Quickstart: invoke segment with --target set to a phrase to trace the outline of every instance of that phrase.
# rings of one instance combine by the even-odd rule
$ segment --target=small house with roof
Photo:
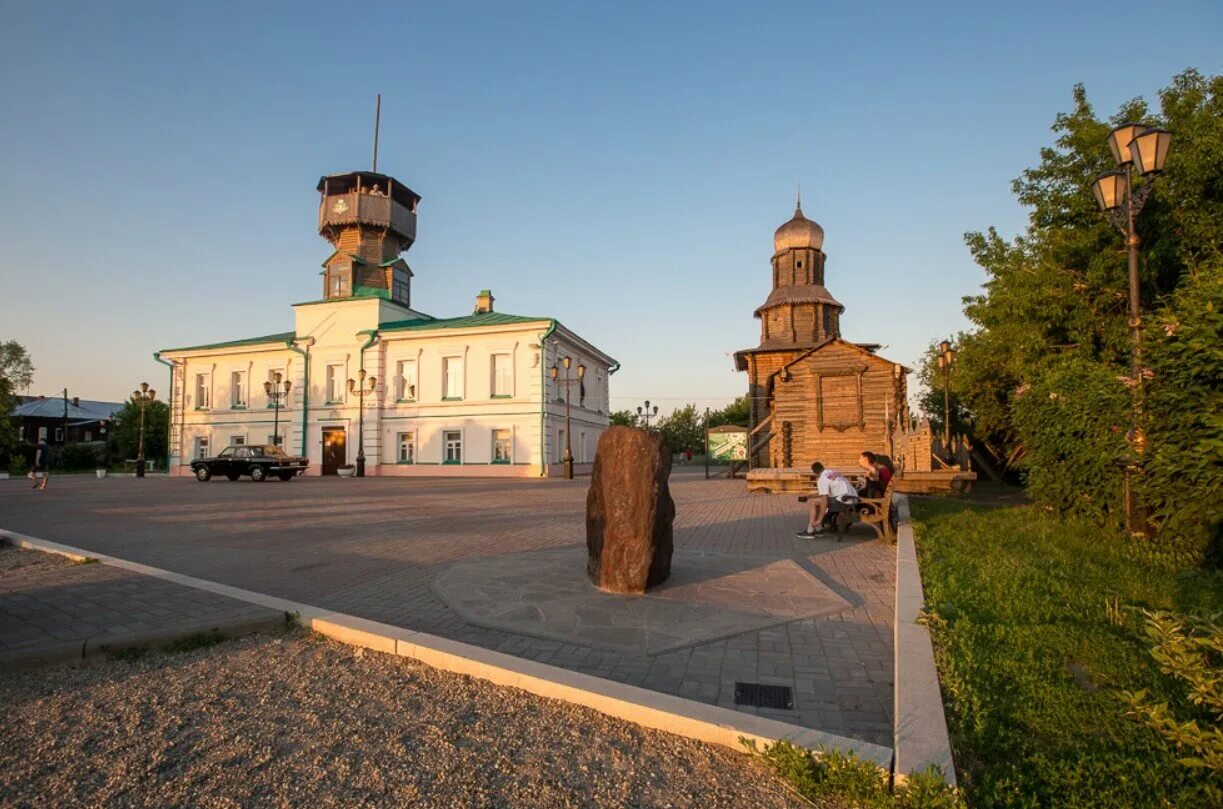
[[[16,424],[19,440],[31,444],[44,440],[53,445],[104,442],[112,422],[125,403],[81,399],[76,396],[68,397],[66,392],[61,396],[18,396],[11,415]]]
[[[804,215],[799,202],[792,218],[775,230],[771,293],[753,315],[762,322],[760,345],[734,354],[735,369],[747,372],[750,403],[749,461],[753,467],[780,468],[805,467],[817,460],[832,468],[852,469],[863,450],[894,456],[896,432],[904,416],[908,368],[877,355],[878,344],[848,342],[841,337],[840,322],[844,308],[825,287],[824,229]]]
[[[481,289],[469,314],[439,318],[414,308],[411,292],[412,271],[402,256],[415,241],[419,195],[391,176],[368,171],[321,177],[318,231],[334,248],[323,264],[321,299],[293,305],[294,329],[274,334],[161,350],[156,356],[171,367],[170,474],[190,474],[190,462],[236,444],[273,444],[311,459],[309,474],[331,474],[362,459],[366,475],[442,475],[543,476],[560,474],[565,446],[570,445],[577,473],[589,470],[600,433],[609,425],[609,378],[619,367],[615,360],[553,317],[496,312],[493,292]],[[579,385],[551,380],[548,369],[567,358],[586,372]]]

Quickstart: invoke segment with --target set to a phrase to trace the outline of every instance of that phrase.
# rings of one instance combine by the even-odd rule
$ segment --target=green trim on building
[[[390,290],[378,287],[357,286],[350,297],[375,297],[387,300],[391,300],[391,294]]]
[[[296,339],[296,332],[283,332],[265,336],[184,347],[162,349],[159,353],[237,347],[270,343],[283,343]]]
[[[548,322],[551,318],[543,317],[532,317],[492,312],[451,318],[412,319],[385,323],[378,328],[380,332],[416,330],[468,328],[521,324],[537,322]]]

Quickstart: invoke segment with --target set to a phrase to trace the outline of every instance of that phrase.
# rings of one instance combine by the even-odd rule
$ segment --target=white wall
[[[375,391],[365,397],[365,450],[367,474],[503,474],[536,475],[560,459],[557,431],[564,430],[563,388],[547,378],[547,369],[562,356],[570,356],[573,377],[580,362],[588,367],[584,402],[575,383],[570,390],[574,456],[578,462],[591,461],[598,436],[608,423],[608,359],[570,333],[559,329],[541,350],[540,338],[551,322],[543,322],[474,328],[388,331],[364,352],[364,370],[378,380]],[[346,391],[346,380],[358,377],[362,346],[369,336],[359,333],[388,320],[405,319],[405,311],[375,298],[296,306],[299,345],[309,338],[309,427],[303,448],[301,422],[302,394],[306,386],[306,359],[280,344],[165,353],[166,358],[183,364],[181,389],[177,384],[174,419],[182,427],[178,463],[181,473],[191,461],[197,436],[207,435],[214,455],[236,435],[244,435],[248,444],[268,443],[274,415],[262,387],[271,369],[280,370],[294,385],[279,414],[285,450],[309,456],[312,475],[322,472],[322,427],[335,425],[347,429],[348,461],[354,462],[358,451],[358,397]],[[443,358],[461,357],[463,366],[461,398],[443,400]],[[397,400],[395,376],[399,360],[416,361],[416,401]],[[459,429],[463,435],[463,469],[443,464],[442,432]],[[493,355],[509,355],[512,369],[509,395],[493,396]],[[397,463],[397,434],[410,429],[417,433],[417,462],[411,469]],[[512,434],[512,464],[492,464],[492,433],[507,428]],[[233,407],[231,381],[234,370],[244,373],[248,392],[245,407]],[[195,385],[196,373],[210,374],[211,406],[200,410]],[[339,365],[340,401],[326,402],[327,365]],[[547,392],[546,423],[541,427],[541,399]]]

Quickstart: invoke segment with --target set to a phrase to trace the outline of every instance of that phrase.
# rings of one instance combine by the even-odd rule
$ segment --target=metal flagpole
[[[377,164],[380,122],[380,104],[381,96],[377,93],[376,107],[375,126],[373,152],[372,171],[377,173]]]

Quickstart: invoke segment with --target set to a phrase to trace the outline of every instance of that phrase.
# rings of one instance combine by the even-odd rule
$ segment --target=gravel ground
[[[12,574],[23,574],[33,572],[39,572],[74,565],[73,561],[57,554],[45,553],[38,551],[33,551],[4,544],[0,544],[0,578]]]
[[[307,632],[295,631],[280,637],[255,636],[204,649],[0,676],[0,806],[200,806],[711,807],[806,807],[757,763],[733,751],[642,728],[584,709],[434,669],[413,661],[353,648]]]

